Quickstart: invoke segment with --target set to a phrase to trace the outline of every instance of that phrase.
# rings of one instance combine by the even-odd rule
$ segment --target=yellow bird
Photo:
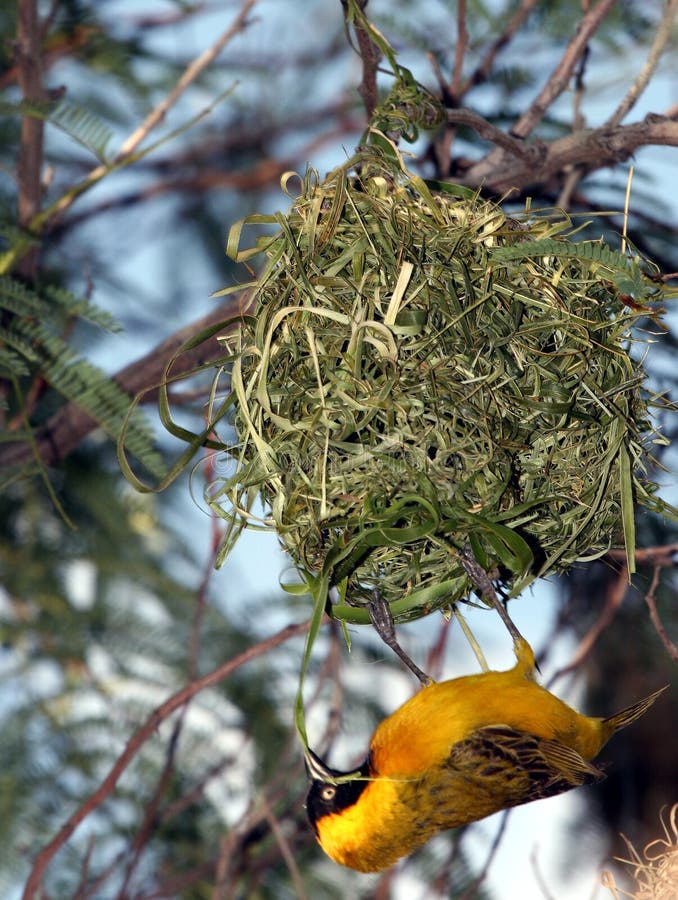
[[[535,682],[534,654],[525,639],[517,638],[514,645],[517,663],[510,671],[492,671],[427,685],[376,728],[363,766],[347,774],[330,768],[310,750],[306,755],[307,767],[312,781],[306,804],[310,822],[324,851],[336,862],[363,872],[381,871],[420,847],[438,832],[476,821],[492,813],[600,780],[605,775],[590,762],[614,733],[641,717],[666,688],[606,719],[583,716]]]

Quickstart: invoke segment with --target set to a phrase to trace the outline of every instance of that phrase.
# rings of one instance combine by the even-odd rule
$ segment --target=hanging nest
[[[341,589],[342,602],[334,613],[350,621],[367,621],[363,606],[377,586],[398,621],[414,619],[469,595],[473,588],[459,558],[470,549],[480,565],[514,595],[531,580],[605,553],[625,533],[627,549],[633,550],[633,500],[653,506],[653,486],[645,480],[649,441],[658,439],[650,424],[643,368],[630,354],[631,330],[659,289],[639,263],[597,241],[573,242],[574,227],[564,214],[508,217],[498,205],[449,184],[432,187],[406,169],[396,147],[381,134],[372,135],[373,143],[323,181],[310,169],[287,215],[250,217],[232,228],[228,250],[235,259],[264,258],[252,316],[245,316],[233,350],[232,385],[237,446],[231,450],[236,471],[211,489],[210,502],[233,523],[228,546],[261,502],[297,569],[309,577],[322,573]],[[243,224],[275,223],[277,231],[248,250],[238,250]]]

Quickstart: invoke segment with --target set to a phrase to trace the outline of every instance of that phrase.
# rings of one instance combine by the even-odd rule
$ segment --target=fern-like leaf
[[[118,333],[122,331],[122,326],[110,313],[101,309],[87,300],[76,296],[66,289],[56,286],[47,286],[44,290],[45,297],[52,303],[58,306],[68,318],[78,317],[111,333]]]
[[[498,260],[511,260],[529,257],[529,258],[551,256],[559,258],[573,258],[578,260],[599,263],[613,271],[628,273],[634,263],[624,254],[611,248],[606,244],[596,241],[567,242],[547,238],[542,240],[526,241],[509,246],[496,247],[491,250],[491,256]]]
[[[15,377],[28,376],[30,371],[21,355],[5,346],[0,346],[0,377]]]
[[[68,323],[76,319],[81,319],[110,332],[120,332],[120,325],[109,313],[100,309],[85,299],[78,297],[66,289],[54,286],[47,286],[42,295],[31,289],[21,282],[8,276],[1,276],[0,281],[0,309],[20,317],[34,317],[43,321],[50,321],[55,328],[62,328]]]
[[[126,421],[128,449],[155,475],[165,471],[161,456],[155,449],[152,429],[143,414],[138,410],[127,423],[130,398],[110,376],[80,356],[61,336],[65,325],[76,319],[82,319],[115,331],[118,325],[111,316],[60,287],[48,287],[42,295],[8,276],[0,279],[0,309],[6,313],[6,322],[0,329],[0,341],[3,345],[0,357],[0,372],[4,369],[8,377],[16,379],[38,373],[59,395],[83,408],[110,437],[116,438]]]
[[[101,119],[89,110],[75,105],[62,99],[51,111],[47,119],[52,124],[66,133],[70,138],[83,146],[91,152],[103,163],[107,163],[107,148],[112,136],[112,131]]]
[[[4,100],[0,101],[0,115],[31,116],[42,120],[58,128],[74,141],[87,149],[102,163],[108,163],[107,148],[112,136],[112,131],[100,118],[89,110],[62,99],[55,103],[51,102],[40,103],[35,101],[24,101],[13,103]]]
[[[639,299],[646,298],[655,293],[656,288],[649,279],[636,258],[615,250],[608,245],[598,241],[567,242],[546,238],[542,240],[526,241],[510,246],[495,247],[491,251],[491,255],[495,260],[504,261],[526,258],[554,257],[560,259],[575,259],[581,262],[588,262],[593,273],[602,268],[604,277],[613,283],[620,293],[629,294]]]

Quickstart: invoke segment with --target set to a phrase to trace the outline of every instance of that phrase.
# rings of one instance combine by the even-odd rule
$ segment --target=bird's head
[[[326,816],[339,813],[356,803],[370,781],[369,765],[367,760],[359,769],[348,772],[332,769],[311,750],[306,750],[305,755],[306,767],[311,783],[306,802],[307,816],[317,835],[318,833],[318,822]]]

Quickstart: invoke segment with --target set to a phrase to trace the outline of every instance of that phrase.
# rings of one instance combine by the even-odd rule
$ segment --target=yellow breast
[[[337,814],[331,814],[320,819],[317,824],[319,841],[327,855],[340,864],[365,872],[382,871],[424,844],[440,829],[439,820],[431,814],[434,808],[423,780],[402,781],[380,778],[369,784],[356,803]]]

